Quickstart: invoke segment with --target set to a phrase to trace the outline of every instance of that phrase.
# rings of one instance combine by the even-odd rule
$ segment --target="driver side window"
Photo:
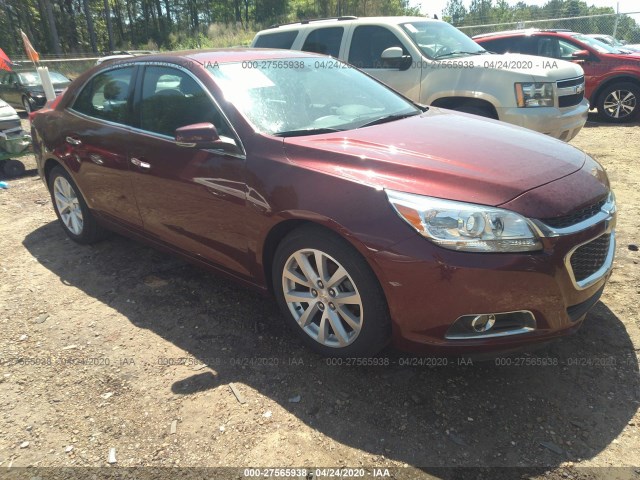
[[[401,47],[404,55],[409,55],[408,51],[403,44],[394,33],[385,27],[375,26],[359,26],[355,28],[352,38],[348,60],[350,64],[360,68],[391,69],[398,69],[398,62],[383,60],[381,57],[383,51],[391,47]]]
[[[160,66],[146,66],[144,72],[140,110],[140,128],[147,131],[173,137],[177,128],[198,123],[213,123],[221,136],[232,136],[231,131],[217,108],[200,85],[190,76],[184,72],[175,68]]]

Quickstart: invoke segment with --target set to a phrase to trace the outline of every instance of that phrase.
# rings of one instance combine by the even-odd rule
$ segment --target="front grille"
[[[572,268],[575,280],[579,282],[587,278],[599,270],[604,264],[608,253],[611,240],[611,235],[607,233],[584,245],[575,250],[570,259],[571,268]]]
[[[584,83],[584,76],[574,78],[557,82],[557,87],[559,88],[563,88],[575,86],[580,85]]]
[[[557,82],[558,98],[558,104],[560,108],[573,106],[581,103],[584,97],[584,76],[574,78],[560,81]]]
[[[571,95],[560,96],[558,99],[560,108],[573,106],[581,103],[584,97],[584,91]]]
[[[553,228],[566,228],[592,217],[600,211],[608,199],[606,197],[598,202],[571,213],[567,215],[553,218],[541,219],[542,222]]]

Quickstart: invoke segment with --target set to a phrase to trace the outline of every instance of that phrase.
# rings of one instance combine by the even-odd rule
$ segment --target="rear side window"
[[[484,40],[481,44],[486,50],[497,53],[502,54],[509,52],[510,53],[522,53],[520,46],[520,38],[514,37],[510,37],[506,38],[501,38],[485,41]]]
[[[254,47],[259,48],[291,49],[294,41],[297,36],[298,32],[294,30],[290,31],[262,34],[257,38]]]
[[[333,27],[329,28],[322,28],[311,31],[305,41],[302,50],[304,51],[330,55],[334,57],[338,57],[344,31],[344,27]]]
[[[387,65],[381,58],[382,52],[388,48],[393,47],[400,47],[403,51],[403,55],[409,55],[408,51],[403,44],[395,34],[387,28],[378,26],[357,26],[353,34],[349,55],[349,63],[359,68],[392,68],[397,69],[397,66]]]
[[[71,108],[76,111],[98,119],[106,120],[122,124],[131,124],[131,111],[129,103],[129,93],[135,67],[128,67],[109,71],[96,75],[82,90]]]

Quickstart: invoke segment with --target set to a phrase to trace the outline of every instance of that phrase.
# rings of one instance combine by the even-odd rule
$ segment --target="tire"
[[[21,176],[25,171],[25,165],[21,162],[17,160],[13,159],[9,159],[4,162],[3,171],[7,177],[11,178]]]
[[[102,240],[106,235],[106,231],[96,222],[78,188],[68,172],[62,166],[55,166],[47,179],[54,210],[64,230],[71,239],[80,244],[91,244]]]
[[[640,108],[640,87],[633,83],[627,82],[621,82],[607,86],[603,92],[599,95],[597,102],[597,107],[599,115],[604,121],[615,123],[622,123],[631,121],[638,116]]]
[[[23,97],[22,99],[22,103],[23,107],[27,114],[30,114],[32,111],[32,109],[28,99],[26,98],[28,97]]]
[[[453,110],[465,113],[481,116],[487,118],[495,119],[499,119],[491,109],[487,107],[473,106],[467,106],[463,105],[461,106],[452,107]]]
[[[274,291],[279,305],[289,324],[307,347],[322,355],[329,357],[367,357],[375,355],[390,341],[391,323],[384,294],[375,275],[363,257],[347,241],[331,232],[315,225],[297,229],[284,238],[276,250],[272,272]],[[323,275],[319,275],[317,264],[323,265]]]

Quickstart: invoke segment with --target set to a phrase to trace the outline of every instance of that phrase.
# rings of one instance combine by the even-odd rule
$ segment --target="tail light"
[[[64,91],[57,95],[55,99],[49,101],[40,109],[35,111],[31,111],[28,116],[31,123],[35,116],[41,112],[54,110],[56,108],[64,93]]]

